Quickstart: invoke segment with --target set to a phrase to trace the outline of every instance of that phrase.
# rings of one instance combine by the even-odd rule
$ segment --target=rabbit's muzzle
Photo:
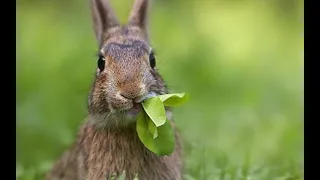
[[[129,88],[125,90],[119,90],[117,94],[114,96],[110,97],[110,101],[114,110],[120,111],[124,111],[128,114],[133,116],[139,114],[137,113],[141,112],[142,108],[141,102],[146,99],[149,98],[156,96],[156,92],[146,92],[143,87],[139,88],[135,87],[137,88]]]
[[[109,94],[109,101],[112,107],[112,109],[120,111],[128,110],[134,107],[138,110],[140,109],[138,104],[141,102],[137,102],[137,99],[140,99],[147,94],[146,90],[143,85],[139,85],[139,83],[133,81],[131,82],[127,82],[119,84],[118,85],[115,94],[114,94],[110,96]]]

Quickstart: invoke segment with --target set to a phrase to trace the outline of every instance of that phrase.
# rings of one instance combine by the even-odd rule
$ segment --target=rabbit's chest
[[[134,179],[137,173],[139,180],[163,180],[180,179],[178,178],[170,178],[179,174],[179,160],[177,162],[175,152],[172,156],[160,157],[156,156],[146,149],[139,139],[135,131],[115,132],[111,132],[95,131],[94,129],[86,127],[88,128],[84,130],[85,133],[79,145],[83,146],[80,158],[79,158],[81,166],[81,171],[85,172],[86,179],[105,180],[113,174],[113,173],[118,174],[125,172],[127,179]]]
[[[169,163],[170,159],[168,159],[169,161],[162,159],[163,160],[157,159],[151,159],[145,158],[141,156],[131,157],[117,154],[112,157],[104,157],[100,156],[101,158],[97,158],[90,156],[87,160],[85,175],[87,178],[87,180],[103,180],[110,179],[113,174],[119,175],[125,172],[126,180],[134,180],[135,177],[138,177],[138,180],[179,180],[180,172],[178,166],[174,165],[176,162]],[[91,160],[95,159],[95,161]]]

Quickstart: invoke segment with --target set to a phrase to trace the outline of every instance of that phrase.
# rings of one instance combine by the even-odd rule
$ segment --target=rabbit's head
[[[89,113],[92,115],[102,117],[101,121],[107,120],[109,124],[120,123],[114,121],[125,121],[129,119],[133,119],[141,109],[141,101],[147,97],[167,93],[164,82],[156,69],[156,60],[148,39],[147,24],[147,13],[149,0],[136,0],[131,11],[127,25],[120,25],[107,0],[91,0],[91,6],[95,33],[99,46],[99,55],[97,58],[97,71],[95,81],[89,99]]]

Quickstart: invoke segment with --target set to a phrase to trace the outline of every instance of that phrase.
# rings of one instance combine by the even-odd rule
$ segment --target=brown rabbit
[[[146,148],[139,139],[136,130],[136,115],[142,110],[141,103],[145,98],[159,94],[163,94],[168,93],[164,81],[157,71],[155,59],[152,49],[149,44],[147,29],[147,13],[149,2],[148,0],[136,0],[130,15],[128,24],[124,26],[120,26],[107,0],[91,0],[92,13],[96,38],[98,39],[100,53],[98,59],[96,77],[89,97],[88,106],[88,115],[84,124],[81,128],[76,141],[69,150],[65,152],[59,161],[57,161],[53,168],[46,176],[46,180],[108,180],[113,173],[119,175],[125,171],[127,180],[132,180],[137,175],[139,180],[182,180],[182,145],[178,134],[171,117],[171,112],[167,109],[167,115],[175,131],[175,150],[170,156],[157,156]]]

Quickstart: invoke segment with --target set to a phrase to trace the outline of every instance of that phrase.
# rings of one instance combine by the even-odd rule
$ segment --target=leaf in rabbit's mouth
[[[141,141],[145,146],[148,149],[159,156],[171,154],[173,152],[175,143],[174,134],[170,121],[166,118],[165,106],[176,106],[180,105],[184,103],[188,100],[188,96],[184,93],[179,93],[177,94],[170,94],[160,95],[146,99],[142,103],[141,111],[137,117],[137,125],[136,129],[139,137]]]
[[[133,107],[127,110],[127,114],[132,117],[132,116],[136,116],[141,112],[143,107],[142,106],[142,102],[147,99],[149,99],[156,96],[157,94],[154,92],[152,91],[150,92],[144,96],[143,96],[139,99],[138,99],[135,101],[134,102]]]

